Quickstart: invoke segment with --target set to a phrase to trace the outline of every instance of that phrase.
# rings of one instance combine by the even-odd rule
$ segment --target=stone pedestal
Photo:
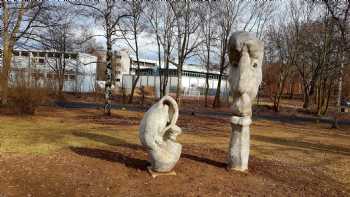
[[[152,178],[156,178],[158,176],[176,176],[176,172],[175,171],[165,172],[159,172],[153,171],[151,166],[148,166],[147,169],[148,171],[152,177]]]
[[[249,117],[244,117],[232,116],[231,119],[232,132],[231,134],[229,150],[228,166],[228,169],[240,171],[246,171],[248,168],[248,164],[250,148],[250,129],[249,127],[252,122],[251,118]]]

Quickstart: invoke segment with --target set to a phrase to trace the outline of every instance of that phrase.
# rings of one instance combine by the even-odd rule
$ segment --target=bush
[[[19,114],[25,114],[32,115],[36,112],[35,111],[40,105],[45,103],[48,99],[48,91],[46,88],[38,87],[29,87],[24,85],[18,85],[18,86],[10,88],[9,93],[9,107],[11,107],[13,111]]]

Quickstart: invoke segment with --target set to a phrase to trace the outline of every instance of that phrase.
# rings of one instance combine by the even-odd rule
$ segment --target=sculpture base
[[[176,172],[175,171],[165,172],[157,172],[152,170],[151,166],[147,166],[148,171],[152,177],[152,178],[156,178],[158,176],[176,176]]]
[[[249,127],[252,122],[250,117],[243,117],[233,116],[231,119],[232,132],[231,134],[229,150],[228,164],[227,169],[235,170],[243,172],[247,170],[248,170],[248,164],[250,148],[250,132]]]
[[[238,171],[242,173],[248,174],[248,169],[244,169],[236,167],[233,167],[229,165],[227,165],[226,170],[229,171]]]

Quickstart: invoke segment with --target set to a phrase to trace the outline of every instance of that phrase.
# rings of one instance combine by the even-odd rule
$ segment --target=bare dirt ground
[[[144,113],[124,110],[113,110],[113,117],[105,117],[99,109],[66,109],[46,107],[40,109],[34,117],[0,115],[0,196],[142,196],[350,196],[350,128],[345,127],[340,130],[331,130],[326,124],[306,123],[293,124],[263,120],[256,120],[252,126],[251,154],[248,174],[225,170],[225,166],[230,132],[229,118],[181,115],[178,123],[184,133],[178,139],[183,145],[182,156],[175,168],[177,176],[159,177],[153,179],[146,170],[148,164],[146,151],[140,146],[138,138],[138,125]]]

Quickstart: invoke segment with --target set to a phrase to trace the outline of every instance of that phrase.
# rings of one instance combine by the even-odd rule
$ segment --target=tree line
[[[343,91],[344,81],[343,76],[348,64],[348,23],[349,1],[295,1],[291,0],[281,1],[249,1],[245,0],[223,1],[138,1],[134,0],[124,1],[105,0],[101,1],[72,1],[63,2],[47,1],[2,1],[1,6],[1,39],[3,56],[0,76],[1,100],[3,104],[7,103],[8,82],[14,46],[35,46],[46,49],[52,49],[59,52],[74,51],[84,51],[88,48],[96,46],[96,37],[104,37],[106,49],[106,58],[105,113],[110,114],[113,78],[112,67],[112,51],[116,43],[123,41],[135,56],[138,70],[139,66],[141,35],[149,35],[157,47],[157,62],[168,70],[171,63],[177,67],[177,82],[176,99],[180,101],[182,89],[182,75],[183,65],[192,58],[196,58],[206,69],[205,106],[209,106],[208,94],[209,90],[209,73],[216,68],[220,72],[214,101],[211,105],[215,107],[220,106],[220,93],[221,81],[228,69],[227,45],[230,34],[235,31],[247,31],[252,32],[265,42],[265,52],[264,89],[269,90],[269,95],[274,103],[274,110],[278,112],[281,98],[286,94],[286,87],[298,81],[302,84],[304,108],[315,107],[317,114],[327,113],[332,95],[337,94],[337,105],[339,109]],[[169,77],[166,72],[159,79],[161,96],[165,95]],[[140,77],[140,72],[136,72],[136,76],[133,80],[129,103],[133,102],[133,97],[136,85]],[[65,61],[58,61],[55,67],[59,76],[65,73]],[[97,28],[102,33],[95,33]]]

